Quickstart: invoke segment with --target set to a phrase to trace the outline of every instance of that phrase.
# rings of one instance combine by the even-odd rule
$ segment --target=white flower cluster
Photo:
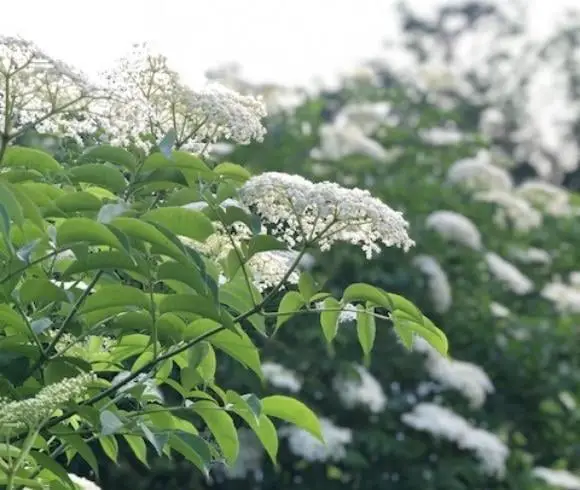
[[[358,189],[347,189],[331,182],[313,183],[299,176],[275,172],[267,172],[248,180],[240,190],[241,202],[247,206],[254,209],[266,223],[274,227],[274,234],[280,237],[292,247],[298,244],[310,244],[317,243],[322,251],[329,250],[334,243],[341,241],[360,246],[369,258],[380,251],[380,245],[400,247],[407,251],[414,243],[407,234],[408,223],[399,212],[395,211],[379,200],[371,196],[369,192]]]
[[[62,381],[46,386],[39,391],[36,396],[27,399],[15,401],[4,399],[0,399],[0,426],[14,426],[15,428],[32,427],[51,416],[56,409],[69,402],[77,399],[85,393],[89,384],[97,377],[93,374],[83,374],[76,377],[63,379]]]
[[[85,478],[78,476],[74,474],[69,474],[68,476],[72,481],[78,488],[80,490],[101,490],[101,488],[93,482]]]
[[[484,153],[480,153],[474,158],[470,158],[459,160],[449,167],[447,174],[447,181],[452,184],[462,185],[470,189],[479,190],[483,190],[510,191],[513,187],[513,182],[509,173],[505,170],[494,165],[489,162]]]
[[[545,250],[533,247],[523,249],[512,249],[509,254],[516,260],[522,263],[527,264],[542,264],[546,265],[552,263],[552,258],[549,252]]]
[[[473,196],[476,201],[481,201],[495,204],[499,206],[495,216],[495,222],[502,227],[506,227],[508,222],[518,231],[526,232],[539,227],[542,225],[543,217],[541,213],[533,207],[527,200],[512,193],[500,190],[489,190],[491,191],[479,192]]]
[[[427,229],[432,229],[444,238],[450,241],[455,242],[475,250],[480,250],[482,246],[481,234],[475,224],[468,218],[456,212],[444,210],[440,210],[432,213],[427,217],[425,224]]]
[[[511,312],[508,308],[501,304],[496,302],[492,302],[490,305],[490,310],[492,315],[497,318],[506,318],[510,316]]]
[[[265,378],[271,385],[281,389],[285,389],[293,393],[298,393],[302,387],[302,382],[298,377],[296,373],[285,367],[279,364],[271,362],[266,362],[262,364],[262,372]]]
[[[509,455],[509,448],[495,435],[487,431],[475,427],[462,417],[450,410],[433,403],[418,403],[412,411],[402,416],[403,422],[416,430],[428,432],[437,437],[446,439],[457,444],[460,449],[472,451],[481,464],[481,468],[484,473],[496,476],[500,478],[504,476],[506,461]]]
[[[541,292],[541,296],[553,303],[554,306],[557,311],[563,314],[575,314],[580,313],[580,287],[573,284],[566,284],[559,278],[555,278],[553,281],[545,285]]]
[[[91,102],[104,96],[104,92],[91,83],[86,76],[60,61],[53,59],[41,50],[33,43],[19,38],[0,36],[0,136],[8,129],[6,136],[12,138],[20,134],[28,127],[33,127],[40,133],[56,133],[74,138],[80,143],[80,136],[84,133],[91,133],[98,129],[98,122],[93,116],[89,107]],[[83,114],[82,119],[76,116],[81,110]]]
[[[443,313],[449,310],[452,304],[452,289],[448,279],[447,275],[439,263],[434,257],[425,255],[418,255],[412,260],[413,265],[418,268],[421,272],[427,276],[428,280],[428,289],[431,300],[437,312]]]
[[[456,390],[462,394],[469,401],[471,408],[480,408],[484,403],[487,395],[494,392],[494,385],[488,376],[482,368],[472,363],[445,358],[434,349],[422,338],[416,337],[413,345],[413,349],[419,352],[426,354],[426,369],[430,376],[444,387]]]
[[[373,102],[371,103],[355,103],[344,106],[336,116],[336,122],[337,126],[350,124],[359,128],[366,136],[376,132],[382,125],[396,125],[399,121],[393,116],[391,105],[387,102]]]
[[[344,406],[349,409],[359,406],[367,407],[373,413],[381,413],[385,408],[387,403],[387,399],[382,387],[376,378],[363,367],[358,365],[353,367],[355,368],[357,378],[342,376],[337,376],[333,381],[333,386]]]
[[[238,431],[238,437],[241,449],[239,452],[238,457],[235,463],[232,467],[228,467],[225,472],[226,477],[230,479],[245,479],[248,474],[253,474],[256,480],[261,481],[263,474],[261,469],[264,457],[264,450],[262,445],[253,431],[241,427]]]
[[[541,180],[528,180],[516,188],[516,193],[520,196],[526,199],[539,209],[548,214],[556,216],[566,216],[572,214],[573,210],[569,201],[569,194],[565,189]]]
[[[199,90],[194,90],[184,84],[179,75],[169,68],[166,58],[151,51],[146,44],[136,45],[130,55],[120,60],[117,66],[103,74],[109,91],[114,95],[113,103],[104,109],[109,121],[107,132],[113,144],[135,144],[147,150],[171,130],[176,132],[175,147],[194,152],[204,152],[210,143],[225,139],[240,144],[246,144],[253,140],[261,141],[266,131],[261,121],[266,115],[266,109],[261,99],[251,96],[244,96],[215,82]],[[149,141],[142,137],[147,134],[153,135],[154,141]]]
[[[533,475],[547,483],[548,485],[567,490],[580,490],[580,477],[577,476],[565,470],[556,470],[542,467],[538,467],[533,469]]]
[[[376,141],[370,138],[357,126],[348,122],[336,123],[332,124],[325,124],[321,126],[319,130],[320,140],[320,146],[312,150],[311,155],[314,159],[337,161],[352,155],[364,155],[379,161],[386,161],[389,157],[389,153]]]
[[[522,273],[512,264],[493,252],[489,252],[485,254],[485,259],[492,275],[514,293],[518,295],[525,295],[531,292],[534,288],[534,283],[526,276]]]
[[[280,437],[287,437],[290,450],[297,456],[301,457],[310,462],[316,462],[341,461],[346,455],[346,446],[352,442],[353,435],[351,429],[339,427],[335,425],[329,420],[325,418],[320,418],[321,429],[325,443],[323,443],[304,430],[294,426],[283,427],[279,431]]]
[[[419,137],[425,142],[434,146],[451,145],[457,145],[466,140],[467,139],[467,135],[454,128],[434,127],[433,128],[425,129],[419,131]]]

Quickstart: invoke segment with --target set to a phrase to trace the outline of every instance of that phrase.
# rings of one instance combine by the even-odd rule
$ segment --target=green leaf
[[[288,291],[284,296],[281,301],[278,309],[278,313],[275,330],[277,330],[292,317],[292,312],[298,311],[305,305],[305,301],[301,294],[296,291]]]
[[[67,485],[69,488],[74,489],[76,488],[70,478],[68,473],[66,469],[65,469],[52,458],[44,453],[32,450],[30,454],[36,461],[41,468],[48,471],[54,475]]]
[[[22,167],[32,169],[37,171],[44,175],[54,172],[58,172],[62,169],[61,165],[51,156],[47,153],[43,151],[35,149],[16,146],[9,146],[6,150],[1,164],[6,167]]]
[[[82,218],[71,218],[63,222],[59,227],[57,233],[57,244],[61,247],[76,245],[83,242],[92,245],[107,245],[115,249],[123,251],[124,247],[115,234],[104,225],[87,218]]]
[[[315,282],[311,274],[307,272],[303,272],[300,276],[298,286],[299,291],[306,303],[309,303],[311,299],[319,290],[319,288]]]
[[[146,439],[147,439],[156,451],[158,456],[162,456],[164,448],[169,439],[169,435],[166,433],[155,433],[150,430],[143,422],[139,422],[138,425]]]
[[[183,151],[173,151],[171,154],[171,158],[168,158],[159,152],[151,155],[146,159],[142,168],[143,171],[150,171],[163,168],[175,168],[196,173],[202,174],[205,176],[213,176],[212,172],[199,157]]]
[[[293,424],[302,429],[308,432],[324,443],[320,422],[314,413],[305,405],[301,402],[293,398],[279,395],[274,395],[262,399],[262,405],[264,414],[273,417],[278,418]]]
[[[267,251],[286,250],[288,249],[287,245],[283,243],[274,237],[270,235],[255,235],[249,242],[248,246],[248,250],[246,259],[250,259],[254,255],[258,253]]]
[[[32,278],[25,281],[22,285],[19,291],[19,295],[20,301],[25,304],[40,302],[44,304],[52,302],[68,302],[68,298],[66,292],[62,289],[58,287],[50,281],[46,279]]]
[[[84,161],[89,161],[95,159],[101,160],[116,164],[126,168],[132,172],[137,166],[137,162],[134,156],[124,149],[107,145],[99,145],[91,147],[84,151],[79,160]]]
[[[102,309],[106,309],[114,307],[125,306],[130,306],[139,307],[148,310],[150,307],[150,300],[149,296],[139,289],[133,287],[118,284],[112,285],[104,286],[92,294],[85,300],[84,305],[80,308],[79,312],[83,314]]]
[[[423,323],[423,315],[419,309],[410,301],[403,297],[399,295],[391,293],[385,293],[392,304],[391,310],[400,310],[404,312],[408,315],[412,317],[417,323]]]
[[[228,330],[223,330],[212,335],[206,339],[216,348],[222,351],[256,373],[261,378],[263,377],[261,369],[261,364],[258,350],[249,337],[241,330],[235,333]],[[189,324],[184,335],[185,340],[197,338],[215,329],[220,324],[208,319],[198,319]]]
[[[5,182],[0,181],[0,202],[6,211],[8,215],[13,221],[17,226],[22,226],[24,220],[24,216],[22,207],[9,186]]]
[[[409,317],[403,313],[403,316],[397,309],[392,316],[396,331],[401,338],[405,346],[412,347],[412,340],[409,342],[409,335],[416,334],[423,338],[443,356],[448,356],[448,341],[444,333],[439,329],[427,318],[423,316],[423,322],[421,323],[408,319]]]
[[[242,183],[249,179],[252,175],[246,169],[239,165],[233,163],[227,162],[222,162],[216,166],[212,171],[217,174],[228,178],[236,181]]]
[[[147,448],[145,443],[141,437],[134,435],[129,435],[127,434],[123,436],[131,449],[133,453],[140,462],[144,465],[149,468],[147,456]]]
[[[239,314],[243,314],[254,307],[254,303],[257,304],[262,300],[258,291],[253,288],[252,284],[249,286],[254,289],[251,294],[248,288],[244,281],[238,278],[229,282],[221,287],[219,300],[221,304],[227,305]],[[258,313],[248,316],[247,320],[256,330],[262,334],[266,334],[266,327],[264,317]],[[252,303],[252,293],[254,293],[254,301]]]
[[[64,435],[59,434],[58,437],[76,451],[86,463],[90,466],[93,471],[98,477],[99,473],[99,465],[96,457],[93,451],[89,446],[82,438],[82,437],[76,434],[70,434]]]
[[[69,177],[72,182],[83,182],[93,184],[106,189],[110,190],[114,193],[119,194],[125,189],[127,183],[122,173],[117,168],[104,164],[92,163],[94,164],[87,164],[75,167],[69,170]]]
[[[44,220],[36,204],[32,198],[28,196],[28,195],[20,186],[16,185],[10,185],[10,189],[22,208],[23,213],[25,218],[29,219],[33,223],[39,228],[43,230],[45,226]]]
[[[119,417],[112,412],[107,410],[101,412],[100,416],[101,430],[100,434],[103,436],[108,436],[114,434],[118,432],[123,428],[124,424],[119,418]]]
[[[172,449],[178,452],[197,467],[207,478],[209,475],[209,469],[212,459],[211,451],[208,443],[198,436],[184,432],[179,431],[171,434],[168,441]]]
[[[88,254],[72,263],[62,274],[63,278],[67,278],[74,274],[79,274],[91,271],[98,270],[118,269],[144,273],[147,273],[133,261],[129,255],[116,251],[98,252]]]
[[[73,192],[65,194],[54,201],[54,205],[60,210],[66,213],[85,212],[97,212],[102,206],[102,201],[89,192],[82,191],[78,192]],[[50,212],[44,214],[50,214]]]
[[[170,240],[153,225],[135,218],[119,217],[113,220],[110,226],[113,226],[132,238],[144,241],[157,246],[161,251],[170,257],[174,258],[180,262],[186,259],[181,249]]]
[[[355,283],[346,288],[343,294],[342,302],[343,304],[355,301],[364,301],[369,302],[376,306],[378,306],[390,310],[394,309],[386,293],[381,290],[380,289],[370,285],[362,283]]]
[[[175,234],[188,237],[198,241],[204,241],[215,232],[211,221],[206,215],[201,212],[181,207],[164,207],[154,209],[143,215],[143,219],[158,223],[162,225]]]
[[[323,307],[333,311],[322,311],[320,315],[320,322],[324,336],[328,344],[331,344],[338,332],[338,321],[340,313],[340,302],[333,297],[329,297],[323,301]]]
[[[357,305],[357,334],[359,342],[364,354],[367,359],[372,349],[375,341],[376,333],[376,325],[375,318],[373,315],[374,311],[374,307],[367,307],[366,309],[361,305]]]
[[[203,296],[208,296],[210,292],[202,274],[200,270],[192,264],[187,264],[170,261],[166,261],[159,266],[157,273],[157,279],[161,281],[177,281],[187,285],[195,291]]]
[[[224,311],[220,311],[212,301],[208,301],[205,297],[193,294],[172,294],[164,297],[159,304],[159,313],[182,312],[191,313],[202,317],[211,319],[222,324],[222,325],[230,330],[235,330],[235,325],[230,315]]]
[[[116,439],[114,435],[104,436],[99,438],[99,442],[105,454],[115,463],[117,463],[118,455],[118,444]]]
[[[237,458],[239,450],[239,443],[236,429],[232,419],[228,413],[222,408],[211,401],[203,400],[194,403],[191,408],[202,418],[208,427],[220,448],[228,464],[233,465]]]

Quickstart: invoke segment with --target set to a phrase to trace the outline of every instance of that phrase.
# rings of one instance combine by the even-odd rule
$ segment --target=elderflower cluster
[[[262,364],[262,373],[269,384],[278,388],[285,389],[293,393],[298,393],[302,387],[302,382],[298,377],[295,372],[279,364],[271,362],[266,362]]]
[[[336,123],[338,126],[349,124],[359,128],[366,136],[376,132],[382,125],[394,125],[398,122],[392,113],[391,105],[387,102],[373,102],[371,103],[358,103],[345,105],[336,116]]]
[[[569,201],[569,197],[568,193],[565,189],[541,180],[528,180],[516,188],[516,193],[520,196],[526,199],[533,205],[548,214],[555,216],[566,216],[572,214],[573,211]]]
[[[513,186],[513,182],[509,172],[490,163],[480,153],[477,157],[459,160],[449,167],[447,174],[447,181],[452,184],[462,185],[470,189],[481,190],[493,190],[506,192],[511,190]]]
[[[273,227],[273,234],[278,235],[292,247],[298,244],[308,244],[317,243],[322,251],[328,251],[334,243],[341,241],[360,246],[368,258],[380,252],[380,244],[399,247],[408,250],[414,243],[407,234],[408,223],[399,212],[395,211],[379,200],[371,196],[369,192],[358,189],[346,189],[334,183],[324,182],[315,184],[299,176],[275,172],[267,172],[248,180],[240,190],[240,194],[242,203],[255,210],[262,220]]]
[[[425,255],[418,255],[412,260],[413,265],[419,269],[428,279],[427,285],[430,297],[436,311],[440,313],[443,313],[449,310],[452,304],[452,290],[447,275],[437,260],[433,257]]]
[[[356,378],[344,376],[345,375],[337,376],[333,381],[333,386],[345,408],[351,409],[357,406],[363,406],[373,413],[379,413],[385,410],[387,399],[382,387],[376,378],[370,374],[363,366],[354,366]]]
[[[335,425],[329,420],[325,418],[320,418],[321,429],[324,442],[322,442],[306,431],[295,426],[287,426],[279,430],[279,436],[287,438],[290,450],[297,456],[301,457],[310,462],[316,462],[341,461],[346,455],[346,446],[352,442],[353,436],[351,429],[339,427]]]
[[[542,214],[531,205],[527,200],[512,193],[500,190],[490,190],[490,191],[475,193],[474,200],[491,203],[499,205],[494,218],[496,223],[500,226],[505,228],[509,222],[516,230],[526,232],[541,226],[543,219]]]
[[[8,129],[4,137],[11,139],[22,134],[29,126],[41,133],[56,133],[74,138],[81,144],[81,135],[92,133],[99,128],[99,120],[95,118],[90,107],[92,102],[105,96],[105,93],[89,81],[86,76],[64,63],[49,56],[33,43],[20,38],[0,36],[0,136]],[[77,116],[79,112],[83,112],[83,118]]]
[[[567,490],[580,490],[580,477],[577,476],[565,470],[557,470],[541,467],[535,467],[532,472],[534,476],[542,480],[551,486]]]
[[[485,259],[491,273],[497,280],[501,282],[509,289],[517,295],[525,295],[531,292],[534,288],[534,284],[531,279],[530,279],[521,272],[512,264],[493,252],[490,252],[485,254]]]
[[[557,311],[563,314],[575,314],[580,313],[580,287],[573,284],[565,284],[560,278],[555,278],[553,281],[545,285],[541,292],[541,296],[550,301],[554,306]]]
[[[336,122],[333,124],[323,124],[319,130],[320,140],[320,145],[312,150],[311,155],[314,159],[337,161],[352,155],[364,155],[379,161],[386,161],[389,157],[389,153],[376,141],[366,136],[363,130],[353,124],[346,122]]]
[[[530,247],[525,249],[515,248],[510,251],[510,255],[516,260],[522,263],[527,264],[539,264],[546,265],[552,263],[552,258],[549,252],[545,250],[533,247]]]
[[[487,395],[494,392],[494,385],[486,373],[480,366],[467,362],[450,359],[441,355],[422,338],[416,336],[413,346],[414,350],[426,354],[426,360],[425,366],[430,376],[444,387],[456,390],[464,396],[469,402],[472,408],[480,408],[484,403]]]
[[[427,218],[425,223],[426,229],[431,229],[447,240],[461,244],[475,250],[480,250],[482,247],[482,240],[480,232],[474,223],[468,218],[456,212],[444,210],[432,212]]]
[[[19,428],[34,426],[52,415],[55,410],[67,403],[75,400],[85,393],[89,384],[97,377],[93,374],[84,374],[71,378],[67,378],[53,384],[44,387],[32,398],[14,401],[4,399],[0,399],[0,425],[12,426]]]
[[[487,431],[475,427],[462,417],[450,410],[433,403],[418,403],[412,411],[403,415],[402,419],[405,424],[419,431],[429,432],[436,437],[446,439],[457,444],[460,449],[472,451],[481,464],[481,469],[484,473],[500,477],[505,477],[506,461],[509,455],[509,448],[495,435]]]
[[[114,96],[113,103],[103,109],[109,118],[106,132],[114,144],[134,144],[147,151],[171,130],[175,131],[177,148],[198,153],[206,151],[209,145],[220,140],[228,140],[240,144],[247,144],[254,140],[261,141],[266,131],[261,121],[266,115],[265,105],[260,98],[242,95],[217,83],[212,83],[199,90],[195,90],[184,84],[179,75],[169,67],[167,58],[151,51],[146,44],[135,45],[132,52],[118,62],[117,66],[103,74],[109,90]],[[147,139],[144,135],[152,135],[153,140]]]

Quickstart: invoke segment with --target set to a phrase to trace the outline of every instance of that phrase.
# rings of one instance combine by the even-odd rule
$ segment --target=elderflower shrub
[[[269,359],[292,368],[303,383],[298,395],[339,427],[352,430],[352,439],[338,461],[312,461],[283,439],[281,466],[276,472],[265,463],[261,481],[228,482],[225,488],[300,488],[367,489],[390,487],[407,490],[446,490],[450,488],[543,489],[542,483],[533,473],[534,466],[557,467],[566,463],[573,474],[580,465],[571,448],[577,446],[579,423],[574,410],[580,387],[577,367],[578,345],[573,341],[577,317],[541,295],[546,286],[562,276],[573,287],[569,272],[577,269],[579,231],[569,213],[556,215],[536,204],[533,197],[519,192],[524,185],[505,171],[512,167],[487,159],[484,163],[496,166],[497,188],[452,185],[447,178],[454,163],[466,159],[485,159],[474,139],[466,138],[459,143],[438,144],[421,139],[419,130],[446,127],[451,118],[466,135],[472,130],[465,121],[397,82],[389,73],[381,87],[380,72],[374,82],[349,80],[337,91],[313,97],[291,115],[269,119],[266,124],[277,132],[268,135],[262,145],[238,148],[227,158],[243,158],[252,169],[295,173],[312,182],[331,180],[367,187],[403,212],[417,245],[408,255],[395,247],[369,261],[350,244],[334,244],[329,255],[317,255],[312,276],[339,292],[354,282],[372,281],[412,299],[443,325],[451,340],[450,357],[436,356],[426,349],[408,356],[400,339],[379,327],[384,319],[376,318],[375,352],[364,368],[373,375],[388,401],[378,415],[365,404],[377,390],[358,393],[346,400],[334,381],[349,372],[361,349],[351,336],[355,327],[356,307],[348,311],[341,304],[338,327],[315,333],[308,318],[297,317],[281,328],[276,338],[296,346],[293,351],[274,344],[269,347]],[[310,153],[323,144],[325,124],[334,124],[352,105],[385,103],[397,123],[377,117],[373,125],[361,117],[358,129],[387,149],[399,149],[387,167],[362,154],[350,154],[328,164]],[[444,286],[435,290],[435,262],[453,294],[451,306]],[[433,406],[439,418],[419,415],[424,406]],[[493,192],[491,202],[483,202],[477,192]],[[320,338],[333,339],[326,349],[315,342]],[[240,375],[239,386],[255,386]],[[313,130],[307,135],[299,131],[305,123]],[[405,417],[416,422],[418,429],[403,422]],[[567,190],[557,187],[558,192],[569,198]],[[451,416],[439,416],[446,409]]]
[[[391,247],[409,250],[414,244],[403,215],[369,193],[328,182],[317,184],[290,174],[269,172],[253,175],[246,167],[229,162],[213,163],[204,158],[207,147],[220,139],[243,145],[264,138],[262,102],[218,86],[195,91],[185,85],[163,57],[139,52],[135,63],[125,61],[108,75],[107,97],[72,114],[52,110],[43,116],[56,124],[52,129],[62,148],[52,155],[4,132],[0,157],[0,233],[0,384],[3,396],[0,402],[0,482],[4,488],[118,488],[111,470],[122,452],[147,466],[155,453],[158,461],[180,455],[198,472],[188,482],[197,486],[217,471],[234,478],[241,475],[237,460],[246,456],[256,471],[263,453],[247,451],[247,430],[256,435],[271,464],[277,465],[280,439],[287,437],[297,453],[319,462],[341,459],[353,437],[352,431],[320,417],[299,398],[264,391],[267,386],[299,394],[302,383],[276,364],[262,364],[261,352],[279,341],[273,337],[299,314],[311,318],[329,341],[339,325],[341,311],[355,316],[353,336],[359,342],[365,362],[371,358],[377,321],[388,322],[402,341],[421,334],[443,355],[449,350],[446,336],[406,298],[366,283],[352,284],[339,294],[329,291],[304,269],[312,268],[312,256],[349,242],[370,258]],[[2,38],[0,65],[7,74],[1,99],[9,102],[14,62],[33,65],[38,55],[28,43]],[[95,107],[101,123],[85,140],[113,143],[84,146],[85,141],[70,142],[68,130],[58,123],[61,113],[84,134]],[[235,373],[251,374],[257,389],[236,391],[236,378],[222,375],[234,366]],[[43,62],[34,68],[39,81],[53,75],[54,64]],[[12,102],[4,107],[6,120],[12,116]],[[367,375],[364,386],[377,387]],[[381,398],[370,399],[373,412]],[[287,423],[278,429],[276,419]]]

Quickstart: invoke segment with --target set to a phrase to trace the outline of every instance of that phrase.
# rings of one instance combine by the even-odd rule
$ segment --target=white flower
[[[452,128],[439,128],[435,127],[422,130],[419,131],[420,138],[431,145],[457,145],[466,139],[465,135],[456,129]]]
[[[410,413],[406,413],[402,417],[403,422],[416,430],[428,432],[436,437],[443,438],[456,443],[459,448],[474,452],[476,458],[480,461],[482,472],[502,478],[505,474],[505,466],[509,453],[509,449],[498,437],[491,433],[473,426],[462,417],[448,409],[432,403],[418,403]]]
[[[413,349],[426,354],[426,369],[430,376],[444,387],[456,390],[464,396],[469,401],[472,408],[478,408],[482,406],[488,394],[494,392],[494,387],[492,382],[488,376],[482,368],[472,363],[450,359],[442,356],[434,349],[422,338],[416,337],[414,340]]]
[[[573,314],[580,313],[580,288],[570,285],[565,284],[557,279],[545,285],[541,292],[541,296],[553,303],[557,311],[564,314]]]
[[[443,313],[449,310],[452,304],[452,292],[450,283],[445,272],[435,258],[427,255],[419,255],[414,258],[412,262],[420,271],[428,277],[428,288],[432,302],[437,312]]]
[[[492,138],[501,137],[505,132],[505,118],[502,112],[498,108],[489,107],[482,112],[480,116],[479,127],[481,132],[485,135]]]
[[[540,227],[542,223],[542,215],[538,210],[534,209],[530,203],[523,198],[506,191],[498,190],[490,190],[492,191],[479,192],[474,195],[474,200],[497,204],[499,206],[495,218],[496,223],[500,226],[505,227],[508,220],[513,226],[517,230],[525,232]]]
[[[485,259],[492,275],[509,289],[518,295],[524,295],[530,293],[534,288],[533,282],[513,265],[493,252],[490,252],[485,254]]]
[[[360,246],[369,258],[380,251],[380,245],[400,247],[407,250],[415,244],[409,237],[407,231],[408,225],[401,213],[395,211],[379,200],[371,196],[369,192],[358,189],[346,189],[334,183],[325,182],[315,184],[299,176],[275,172],[268,172],[249,179],[240,190],[241,202],[247,206],[253,208],[267,224],[273,226],[273,233],[281,237],[292,247],[299,243],[317,243],[321,250],[326,251],[338,240]]]
[[[349,156],[358,154],[368,156],[379,161],[387,161],[389,155],[387,151],[377,142],[366,136],[364,132],[356,126],[350,123],[323,124],[319,129],[320,137],[320,147],[312,150],[312,157],[317,159],[337,161]]]
[[[74,474],[67,474],[73,483],[77,486],[79,490],[101,490],[101,488],[93,482],[85,478],[78,476]]]
[[[280,436],[287,438],[290,449],[292,453],[308,461],[313,462],[341,461],[346,455],[346,446],[352,442],[352,433],[351,429],[338,427],[329,420],[325,418],[320,418],[322,433],[325,443],[321,442],[309,433],[295,426],[283,427],[279,432]]]
[[[449,167],[447,174],[447,181],[453,184],[463,185],[471,189],[508,191],[512,189],[513,183],[511,176],[507,171],[491,164],[481,157],[479,157],[459,160]]]
[[[516,190],[517,194],[525,198],[535,206],[548,214],[556,216],[563,216],[570,215],[572,211],[569,200],[569,194],[565,189],[546,182],[541,180],[529,180],[520,185]]]
[[[580,478],[577,476],[565,470],[555,470],[542,467],[538,467],[533,470],[533,475],[544,481],[551,486],[552,486],[568,490],[580,490]]]
[[[482,247],[482,242],[480,233],[475,224],[468,218],[458,213],[451,211],[441,210],[431,213],[426,220],[426,225],[427,229],[434,229],[440,235],[447,240],[456,242],[460,244],[479,251]]]
[[[279,388],[285,389],[293,393],[297,393],[301,390],[302,382],[298,377],[295,372],[292,371],[279,364],[270,362],[266,362],[262,364],[262,371],[265,379],[272,385]]]
[[[398,122],[393,118],[391,105],[387,102],[377,102],[375,103],[364,103],[348,104],[342,108],[336,117],[336,123],[338,126],[350,124],[359,128],[365,135],[369,135],[377,131],[381,126],[386,125],[395,124]]]
[[[493,301],[490,305],[490,310],[493,316],[497,317],[498,318],[504,318],[509,317],[511,313],[509,309],[503,305],[499,303]]]
[[[244,479],[248,474],[252,474],[259,482],[262,478],[262,465],[264,454],[264,450],[262,445],[253,431],[241,427],[238,431],[238,437],[240,445],[240,450],[236,462],[232,467],[228,467],[225,472],[228,479]]]
[[[537,248],[532,247],[524,249],[511,249],[510,254],[514,259],[526,264],[551,264],[552,258],[549,252],[545,250]]]
[[[361,366],[354,366],[358,379],[342,376],[336,377],[333,382],[334,388],[345,407],[351,409],[358,405],[366,406],[372,413],[381,413],[385,408],[387,403],[387,399],[381,385],[366,369]]]
[[[264,291],[275,286],[284,279],[293,262],[292,257],[278,251],[266,251],[255,254],[248,262],[248,266],[250,269],[256,286],[260,291]],[[290,284],[298,284],[299,278],[299,272],[294,269],[286,279],[286,282]]]

